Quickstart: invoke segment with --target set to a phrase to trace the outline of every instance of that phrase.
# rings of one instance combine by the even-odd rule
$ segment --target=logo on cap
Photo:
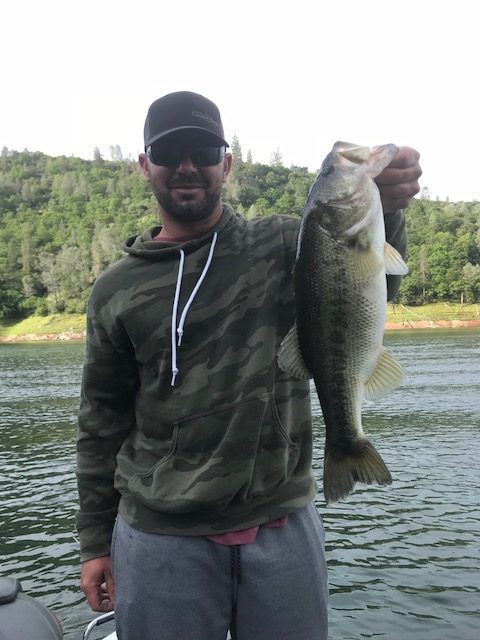
[[[218,127],[219,125],[218,121],[214,120],[211,116],[203,112],[196,110],[192,110],[192,116],[198,117],[203,119]]]

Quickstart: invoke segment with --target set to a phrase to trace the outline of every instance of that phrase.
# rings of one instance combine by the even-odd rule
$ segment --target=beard
[[[162,210],[164,210],[169,217],[179,222],[196,222],[208,219],[217,206],[221,197],[222,183],[210,185],[202,178],[197,174],[192,174],[188,176],[181,176],[175,175],[168,182],[166,188],[160,188],[151,181],[151,188]],[[189,184],[198,185],[204,189],[204,197],[199,199],[192,194],[190,198],[187,194],[183,197],[182,201],[178,202],[172,197],[171,190],[180,185],[185,186]]]

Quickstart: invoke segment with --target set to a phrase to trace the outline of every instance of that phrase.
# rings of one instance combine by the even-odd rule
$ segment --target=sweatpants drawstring
[[[230,627],[230,632],[232,640],[237,640],[237,611],[238,587],[241,583],[241,545],[230,545],[230,552],[231,576],[234,582],[233,587],[232,612]]]
[[[241,584],[241,545],[231,545],[230,549],[231,551],[231,577],[236,579],[237,584]]]

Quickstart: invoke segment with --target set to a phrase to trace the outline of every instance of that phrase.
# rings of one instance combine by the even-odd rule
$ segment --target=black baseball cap
[[[154,142],[172,135],[181,137],[192,136],[204,144],[212,144],[216,146],[229,146],[224,137],[224,133],[219,110],[213,102],[199,94],[187,91],[180,91],[165,95],[152,103],[149,108],[144,127],[144,141],[145,149]]]

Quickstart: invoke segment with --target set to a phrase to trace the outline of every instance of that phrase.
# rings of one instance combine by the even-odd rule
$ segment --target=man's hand
[[[106,556],[90,560],[83,563],[81,567],[81,578],[80,585],[92,610],[102,612],[107,612],[113,610],[114,606],[114,585],[111,567],[111,560],[110,556]]]
[[[415,195],[420,191],[420,188],[418,180],[422,174],[422,170],[419,163],[420,154],[415,149],[408,147],[400,147],[398,152],[392,162],[374,179],[379,189],[384,213],[388,214],[407,207],[411,199]]]

